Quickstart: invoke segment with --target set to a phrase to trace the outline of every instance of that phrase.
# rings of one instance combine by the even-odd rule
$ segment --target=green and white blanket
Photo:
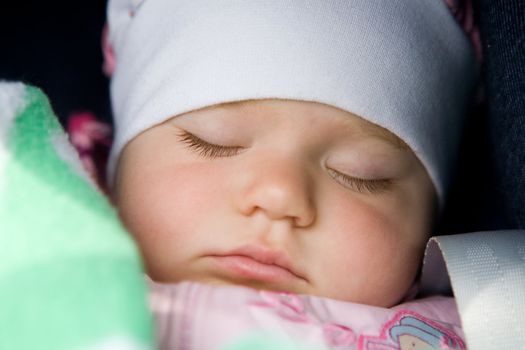
[[[153,342],[151,317],[146,306],[146,286],[137,249],[122,227],[115,212],[104,195],[100,193],[83,170],[77,155],[53,113],[47,98],[39,89],[19,83],[0,82],[0,349],[147,349],[152,347]]]

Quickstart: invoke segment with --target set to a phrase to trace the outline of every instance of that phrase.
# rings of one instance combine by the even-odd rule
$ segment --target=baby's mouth
[[[270,250],[263,247],[252,245],[246,245],[227,253],[213,254],[206,256],[212,260],[212,266],[220,274],[224,274],[235,279],[249,280],[274,284],[289,284],[295,282],[299,279],[305,281],[305,278],[299,275],[292,269],[287,256],[279,252]]]

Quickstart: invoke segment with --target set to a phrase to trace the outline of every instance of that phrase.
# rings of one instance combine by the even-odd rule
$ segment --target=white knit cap
[[[141,132],[176,115],[215,104],[240,100],[275,98],[320,102],[351,112],[394,133],[408,144],[427,169],[442,203],[456,157],[464,116],[469,108],[477,74],[473,48],[442,0],[134,0],[110,0],[108,6],[109,40],[116,57],[116,66],[111,83],[111,96],[116,132],[108,169],[109,182],[113,181],[119,155],[126,144]]]

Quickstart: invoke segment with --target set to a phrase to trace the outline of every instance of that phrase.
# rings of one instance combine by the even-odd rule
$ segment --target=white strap
[[[421,282],[422,291],[428,293],[442,293],[450,287],[447,272],[456,300],[469,350],[525,349],[525,230],[505,231],[480,232],[456,235],[434,237],[428,242]]]

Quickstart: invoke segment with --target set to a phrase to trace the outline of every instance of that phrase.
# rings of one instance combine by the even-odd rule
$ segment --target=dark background
[[[65,121],[70,112],[75,111],[89,110],[105,120],[109,120],[110,114],[108,95],[108,79],[102,74],[101,33],[105,22],[106,0],[77,1],[73,0],[29,1],[3,1],[0,7],[0,37],[1,41],[0,70],[0,79],[9,80],[20,80],[41,87],[48,96],[61,121]]]
[[[525,228],[525,9],[524,0],[480,0],[474,2],[477,21],[481,29],[484,59],[482,70],[482,78],[486,93],[485,103],[474,110],[468,121],[460,157],[458,174],[452,187],[439,232],[450,233],[509,228]],[[42,88],[50,98],[53,107],[62,123],[66,123],[69,113],[77,111],[91,111],[104,121],[111,121],[108,91],[108,79],[102,74],[101,34],[105,21],[106,0],[64,1],[35,1],[3,2],[0,8],[0,36],[2,52],[0,56],[0,79],[24,81]]]

